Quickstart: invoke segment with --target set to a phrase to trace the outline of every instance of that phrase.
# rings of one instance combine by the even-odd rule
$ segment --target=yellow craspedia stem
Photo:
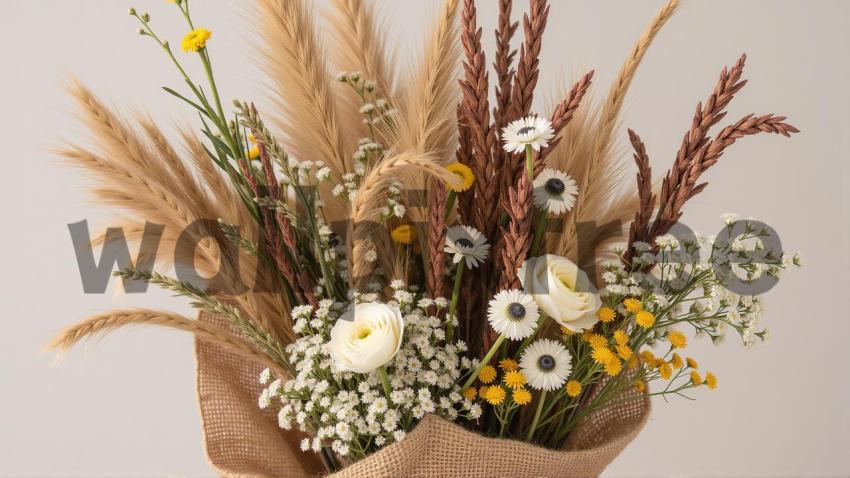
[[[608,339],[601,335],[592,333],[586,333],[583,337],[593,349],[595,349],[609,346],[608,345]]]
[[[518,362],[510,358],[506,358],[499,361],[499,367],[504,371],[514,371],[518,369]]]
[[[654,324],[656,319],[654,315],[650,312],[645,310],[641,310],[636,313],[635,318],[637,324],[641,327],[646,329],[652,327]]]
[[[679,369],[683,367],[684,363],[683,359],[678,354],[674,352],[672,355],[671,362],[670,362],[674,369]]]
[[[638,299],[634,298],[628,298],[623,301],[624,306],[628,312],[634,314],[642,310],[642,304]]]
[[[698,368],[698,362],[694,359],[691,357],[687,357],[686,360],[687,366],[691,368],[696,369]]]
[[[673,347],[678,349],[685,348],[687,344],[687,339],[685,335],[679,331],[673,330],[667,333],[667,339]]]
[[[629,337],[628,336],[624,331],[620,330],[616,330],[613,335],[613,337],[615,341],[618,345],[627,345],[629,341]]]
[[[496,378],[497,372],[493,366],[489,365],[484,365],[486,366],[482,367],[478,377],[479,381],[485,384],[489,384]]]
[[[617,345],[617,352],[620,357],[625,360],[629,360],[633,355],[633,351],[628,345],[624,344]]]
[[[463,397],[468,400],[472,400],[475,399],[478,394],[478,390],[474,387],[469,387],[471,388],[468,388],[462,392]]]
[[[205,47],[206,43],[212,36],[212,32],[203,28],[198,28],[185,35],[181,43],[181,47],[184,52],[190,52],[188,51],[196,52]]]
[[[492,386],[487,388],[486,392],[483,394],[483,398],[491,405],[499,405],[503,402],[506,397],[506,393],[504,389],[500,386]]]
[[[604,368],[605,372],[610,376],[615,376],[619,374],[622,370],[622,362],[616,357],[612,357],[609,361],[605,363]]]
[[[672,366],[667,362],[665,361],[661,363],[659,369],[659,373],[662,379],[667,380],[671,379],[672,373]]]
[[[524,375],[518,371],[514,370],[512,371],[508,371],[504,376],[503,380],[506,386],[514,390],[521,388],[526,384],[526,379]]]
[[[599,308],[596,314],[598,319],[602,322],[607,323],[613,321],[615,317],[615,312],[612,308],[605,306]]]
[[[634,387],[635,385],[635,390],[639,392],[640,393],[644,392],[646,389],[646,384],[642,381],[636,381]]]
[[[711,372],[707,372],[705,378],[705,383],[706,385],[709,389],[714,390],[717,386],[717,379],[715,375]]]
[[[581,393],[582,389],[581,383],[576,380],[571,380],[567,382],[565,389],[566,389],[566,394],[570,397],[577,397]]]
[[[513,401],[518,405],[525,405],[531,402],[532,396],[528,390],[524,388],[520,388],[513,391],[512,396]]]
[[[459,178],[460,182],[453,184],[446,183],[446,187],[452,191],[459,193],[468,190],[472,185],[475,179],[472,170],[467,166],[458,162],[453,162],[446,166],[446,169]]]
[[[692,371],[690,375],[691,380],[694,385],[701,385],[703,382],[703,380],[697,371]]]
[[[416,229],[411,225],[404,224],[395,228],[391,232],[391,237],[394,242],[400,244],[408,245],[412,244],[415,239],[416,235]]]

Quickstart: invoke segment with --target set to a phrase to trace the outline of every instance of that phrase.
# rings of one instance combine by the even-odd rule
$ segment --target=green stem
[[[462,387],[462,390],[467,390],[478,377],[482,368],[489,363],[504,341],[506,337],[504,335],[500,335],[493,344],[486,355],[481,361],[478,366],[469,377]]]
[[[526,438],[526,442],[531,442],[536,428],[540,418],[545,400],[547,392],[544,388],[541,392],[537,407],[531,424]]]
[[[534,179],[534,151],[530,145],[526,145],[526,164],[527,176],[530,184]]]
[[[537,226],[534,233],[532,246],[531,248],[530,257],[534,257],[538,256],[541,243],[545,233],[548,217],[547,211],[541,208],[537,223]]]
[[[448,218],[454,206],[455,200],[456,200],[457,192],[450,190],[447,197],[446,206],[444,217]]]
[[[465,264],[465,259],[461,259],[457,267],[454,283],[451,301],[447,317],[448,319],[446,338],[447,343],[451,343],[454,331],[454,318],[458,302],[462,277]]]
[[[385,366],[383,366],[378,369],[378,373],[381,379],[385,395],[388,400],[390,400],[391,391],[392,391],[389,381],[388,375]]]

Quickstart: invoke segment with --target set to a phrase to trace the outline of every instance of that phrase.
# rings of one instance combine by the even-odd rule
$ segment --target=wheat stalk
[[[263,65],[274,86],[274,98],[279,114],[277,118],[281,130],[285,132],[287,146],[297,157],[324,160],[338,178],[349,170],[345,153],[346,149],[338,127],[339,123],[332,94],[331,79],[326,71],[325,54],[316,33],[311,8],[305,0],[259,0],[257,14],[264,40],[264,47],[260,49]]]
[[[190,332],[200,339],[222,347],[265,366],[274,371],[277,376],[284,377],[289,375],[281,365],[273,360],[267,355],[257,350],[247,342],[234,336],[226,331],[213,326],[172,313],[145,309],[134,309],[132,310],[117,310],[94,316],[64,329],[46,346],[46,350],[58,350],[61,354],[85,339],[98,335],[106,334],[116,329],[131,325],[142,324],[160,326]]]

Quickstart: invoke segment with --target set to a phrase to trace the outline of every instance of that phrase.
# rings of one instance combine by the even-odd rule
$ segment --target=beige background
[[[770,345],[746,351],[731,340],[720,348],[700,343],[688,351],[719,376],[719,390],[696,392],[697,401],[659,401],[644,434],[608,469],[607,476],[850,476],[850,399],[847,294],[849,196],[848,152],[850,63],[848,56],[849,1],[723,1],[691,0],[661,33],[640,70],[626,103],[626,123],[642,133],[658,172],[670,163],[696,103],[708,94],[721,67],[747,51],[749,85],[730,107],[732,119],[749,112],[787,114],[804,133],[790,140],[765,135],[739,142],[708,175],[712,186],[688,207],[685,222],[707,234],[718,230],[718,214],[728,211],[754,216],[775,226],[788,249],[805,251],[808,267],[793,274],[768,295],[768,323],[775,337]],[[87,200],[82,176],[61,166],[46,150],[77,131],[68,114],[70,105],[61,88],[62,75],[72,71],[109,100],[151,111],[162,122],[193,119],[188,110],[158,89],[163,85],[180,86],[180,81],[154,44],[133,34],[135,22],[125,14],[128,1],[104,0],[0,1],[0,88],[2,156],[0,267],[0,476],[207,476],[195,402],[190,337],[149,329],[126,330],[73,352],[58,368],[38,350],[63,325],[120,304],[188,308],[163,294],[126,297],[83,295],[66,225],[87,217],[93,225],[110,225],[110,215]],[[597,71],[597,97],[616,72],[629,48],[663,1],[554,1],[543,52],[541,84],[548,90],[593,66]],[[211,46],[225,97],[259,98],[259,75],[243,49],[253,27],[243,15],[251,1],[196,1],[197,22],[216,31]],[[418,45],[435,1],[385,1],[404,57]],[[138,1],[137,7],[150,9],[158,30],[175,41],[184,32],[176,13],[163,0]],[[480,5],[489,43],[496,6],[482,0]]]

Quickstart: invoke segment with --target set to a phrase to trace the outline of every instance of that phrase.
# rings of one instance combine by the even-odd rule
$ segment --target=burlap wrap
[[[406,438],[330,476],[337,478],[360,477],[457,477],[461,478],[486,477],[587,477],[599,475],[642,429],[650,410],[649,399],[635,394],[634,399],[595,412],[571,435],[563,451],[554,451],[515,441],[487,438],[433,416],[426,416]],[[316,454],[301,452],[298,446],[301,435],[279,429],[274,411],[261,411],[256,404],[261,387],[256,380],[262,368],[216,346],[196,340],[197,388],[206,452],[211,466],[220,475],[228,477],[303,477],[323,474],[323,468]],[[200,320],[224,326],[222,321],[202,315]]]

